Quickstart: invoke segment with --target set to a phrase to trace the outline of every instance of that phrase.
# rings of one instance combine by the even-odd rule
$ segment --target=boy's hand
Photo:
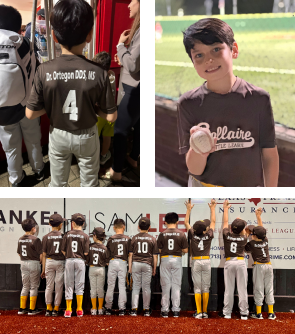
[[[187,202],[186,200],[184,204],[186,205],[187,210],[193,210],[191,209],[195,206],[191,204],[191,200],[189,199]]]
[[[45,277],[45,272],[43,271],[42,270],[41,277],[43,280],[46,276]]]
[[[155,276],[156,274],[156,269],[153,269],[152,276]]]
[[[118,45],[120,43],[125,43],[129,37],[130,33],[131,30],[129,29],[127,30],[125,30],[121,35],[119,39]]]
[[[114,60],[117,64],[118,63],[119,66],[123,66],[122,65],[119,58],[117,54],[115,54],[114,56]]]
[[[229,204],[228,200],[225,200],[223,204],[223,208],[228,210],[231,206],[231,204]]]
[[[256,216],[261,216],[262,212],[262,208],[260,207],[256,209],[255,212]]]
[[[215,152],[216,148],[217,138],[214,137],[213,140],[214,140],[214,144],[212,149],[209,152],[205,153],[200,154],[206,157],[208,157],[209,154]],[[200,129],[205,129],[199,126],[193,126],[190,130],[190,136],[193,136],[191,135]]]
[[[208,205],[210,208],[211,210],[213,208],[214,210],[217,204],[215,200],[216,199],[211,199],[211,203],[208,203]]]

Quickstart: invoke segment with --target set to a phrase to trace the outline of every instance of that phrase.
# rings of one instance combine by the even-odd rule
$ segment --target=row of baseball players
[[[160,281],[162,290],[161,317],[168,317],[171,295],[173,316],[179,318],[182,275],[182,255],[188,252],[188,241],[185,234],[177,228],[178,214],[171,212],[165,216],[166,230],[160,234],[157,240],[149,234],[150,220],[145,217],[140,219],[138,226],[140,232],[132,238],[124,234],[125,222],[121,219],[116,219],[113,226],[115,234],[108,239],[106,247],[104,243],[106,236],[103,228],[95,228],[92,233],[94,243],[90,243],[89,236],[82,231],[86,220],[82,214],[73,214],[72,219],[72,230],[63,235],[61,231],[64,219],[56,213],[50,217],[49,222],[53,230],[43,237],[42,241],[35,236],[37,223],[31,219],[24,220],[21,225],[26,233],[19,239],[17,251],[21,258],[21,268],[23,287],[21,292],[19,313],[33,315],[41,312],[36,306],[40,276],[40,263],[42,262],[41,278],[46,278],[45,300],[47,305],[46,316],[57,316],[62,298],[64,283],[65,287],[66,310],[63,316],[71,318],[73,293],[75,289],[77,301],[77,317],[83,316],[82,305],[85,281],[85,262],[89,265],[90,292],[92,305],[91,314],[112,314],[113,295],[116,281],[118,277],[119,293],[119,315],[126,315],[126,275],[128,270],[133,279],[131,316],[137,315],[140,290],[142,290],[144,316],[150,316],[151,278],[155,275],[159,253],[160,255]],[[251,252],[254,261],[253,280],[256,311],[251,317],[262,319],[261,309],[265,293],[269,319],[276,319],[273,309],[273,270],[269,259],[268,242],[261,218],[262,208],[255,210],[258,226],[246,226],[246,222],[238,217],[231,224],[231,232],[228,226],[228,210],[231,206],[226,199],[224,203],[223,230],[224,249],[226,260],[224,268],[225,291],[224,296],[224,308],[220,315],[225,318],[231,318],[234,297],[235,279],[237,283],[241,319],[246,320],[249,314],[247,296],[247,270],[244,258],[245,252]],[[193,206],[189,201],[185,203],[187,210],[185,223],[191,243],[192,275],[197,310],[193,316],[198,319],[208,318],[207,310],[211,277],[210,251],[215,225],[215,214],[216,200],[210,200],[211,219],[199,220],[191,227],[189,223],[190,215]],[[104,298],[105,269],[108,264],[107,287],[105,298],[105,308],[103,308]],[[26,308],[27,297],[30,293],[30,310]],[[54,309],[52,305],[54,284],[55,288]],[[252,239],[246,242],[251,233]]]

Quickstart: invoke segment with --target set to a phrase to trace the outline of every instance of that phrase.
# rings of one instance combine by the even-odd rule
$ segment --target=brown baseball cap
[[[63,219],[61,215],[57,214],[54,214],[49,217],[49,224],[50,222],[51,226],[56,227],[63,223],[66,219]]]
[[[93,235],[97,237],[100,241],[101,240],[106,236],[105,231],[104,229],[100,227],[98,227],[94,228],[94,229],[90,235],[90,236],[94,236]]]
[[[255,225],[247,225],[247,229],[252,233],[253,233],[253,228],[254,230]]]
[[[28,218],[23,221],[22,222],[22,227],[25,232],[30,232],[32,229],[33,228],[37,225],[39,225],[33,220],[34,219]]]
[[[150,228],[151,222],[150,224],[150,219],[146,217],[142,217],[139,221],[139,228],[142,230],[148,230],[149,226]]]
[[[206,228],[210,226],[211,222],[209,219],[205,219],[202,221],[204,221]]]
[[[193,226],[193,229],[196,235],[200,235],[203,234],[203,233],[206,229],[207,228],[206,224],[204,220],[198,220],[200,221],[196,221]]]
[[[264,239],[266,236],[266,229],[262,226],[256,226],[255,228],[254,226],[253,233],[256,237],[257,236],[258,239]]]
[[[231,228],[234,233],[238,234],[245,228],[247,224],[245,220],[238,218],[234,220],[231,225]]]
[[[73,215],[72,216],[71,220],[75,222],[78,225],[82,226],[85,222],[85,218],[83,214],[77,213]]]

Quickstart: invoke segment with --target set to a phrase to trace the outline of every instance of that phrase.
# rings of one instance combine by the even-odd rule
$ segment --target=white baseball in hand
[[[208,129],[204,128],[200,128],[190,136],[190,146],[196,153],[200,154],[204,154],[210,152],[214,147],[214,139],[211,133]]]

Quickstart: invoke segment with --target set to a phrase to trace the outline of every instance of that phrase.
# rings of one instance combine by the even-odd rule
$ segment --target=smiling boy
[[[279,161],[275,138],[274,122],[269,94],[265,91],[233,75],[233,59],[238,58],[238,47],[232,30],[227,23],[215,18],[206,18],[199,21],[189,27],[184,33],[184,46],[199,76],[206,80],[202,86],[188,92],[181,96],[178,103],[178,120],[179,154],[186,154],[186,162],[189,172],[189,186],[197,187],[208,186],[277,186],[279,167]],[[189,141],[192,134],[201,127],[208,128],[214,137],[215,146],[208,154],[197,154],[190,146]]]

